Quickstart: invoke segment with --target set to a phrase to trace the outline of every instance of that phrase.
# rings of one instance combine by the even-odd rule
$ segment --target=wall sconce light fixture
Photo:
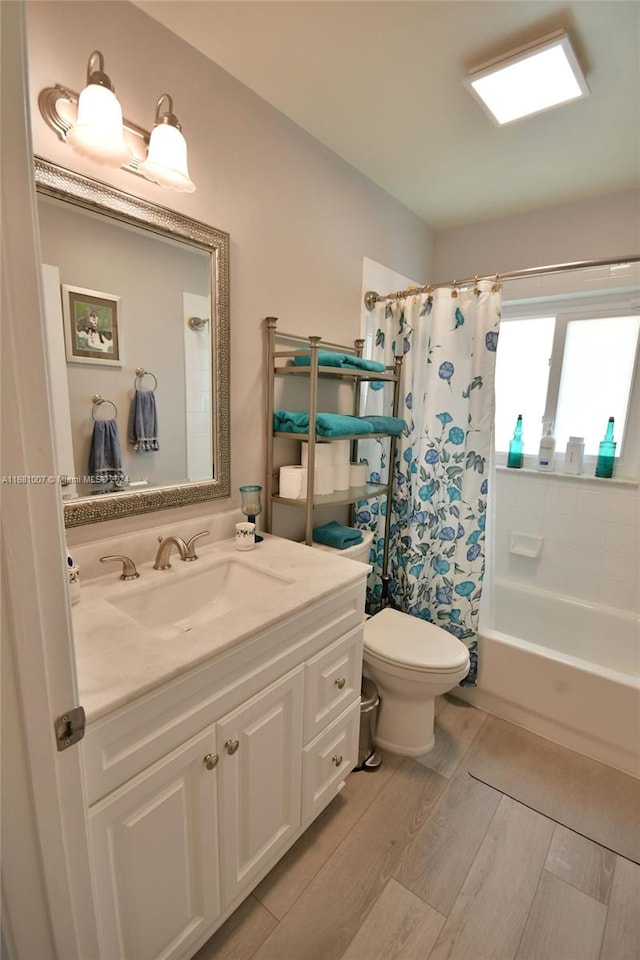
[[[567,34],[563,29],[509,52],[472,70],[464,81],[465,85],[497,124],[502,125],[518,119],[582,97],[588,96],[590,92]]]
[[[102,165],[118,167],[131,161],[132,154],[124,139],[123,130],[123,118],[121,106],[115,95],[113,84],[104,71],[104,59],[102,53],[96,50],[92,52],[87,65],[87,84],[79,95],[76,120],[67,135],[66,142],[78,153]]]
[[[172,98],[167,94],[162,95],[156,104],[156,123],[152,133],[124,118],[111,81],[104,71],[104,57],[97,49],[90,55],[87,67],[87,85],[79,94],[59,84],[42,90],[38,98],[40,113],[47,124],[59,138],[80,154],[102,165],[118,167],[180,192],[192,192],[196,189],[188,174],[187,163],[187,146],[178,121],[173,112]]]
[[[195,192],[195,186],[189,177],[187,166],[187,146],[178,121],[173,112],[173,100],[168,94],[164,94],[157,100],[155,125],[151,134],[147,158],[139,165],[139,171],[148,179],[181,192]]]

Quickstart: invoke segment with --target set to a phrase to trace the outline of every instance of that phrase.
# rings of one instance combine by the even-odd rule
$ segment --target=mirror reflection
[[[73,186],[101,192],[100,197],[82,197],[38,177],[38,207],[54,426],[59,472],[70,480],[63,488],[66,523],[70,525],[228,494],[228,304],[227,279],[228,235],[211,230],[211,243],[205,235],[209,228],[65,171]],[[199,240],[189,236],[191,225],[202,228]],[[119,207],[134,201],[136,210],[123,212]]]

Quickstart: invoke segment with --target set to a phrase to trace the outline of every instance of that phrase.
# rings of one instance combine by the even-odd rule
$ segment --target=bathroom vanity
[[[267,535],[258,549],[240,555],[228,540],[203,550],[197,563],[174,561],[170,570],[158,571],[145,564],[138,581],[124,582],[113,576],[83,584],[82,600],[73,610],[80,698],[87,715],[87,731],[82,745],[89,807],[89,825],[102,960],[152,958],[185,960],[194,954],[283,855],[335,795],[357,760],[365,584],[368,566]],[[183,599],[195,611],[184,616]]]

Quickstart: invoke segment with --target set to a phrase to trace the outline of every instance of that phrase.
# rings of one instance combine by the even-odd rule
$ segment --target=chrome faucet
[[[159,537],[159,544],[153,568],[157,570],[163,570],[171,568],[170,556],[173,545],[177,547],[180,553],[181,559],[185,560],[189,551],[186,543],[181,537],[169,536],[165,538]]]

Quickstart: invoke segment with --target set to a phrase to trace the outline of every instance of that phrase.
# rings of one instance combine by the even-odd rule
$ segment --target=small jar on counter
[[[583,470],[583,464],[584,450],[585,446],[583,437],[578,437],[570,436],[567,444],[564,463],[564,472],[568,474],[581,475]]]

